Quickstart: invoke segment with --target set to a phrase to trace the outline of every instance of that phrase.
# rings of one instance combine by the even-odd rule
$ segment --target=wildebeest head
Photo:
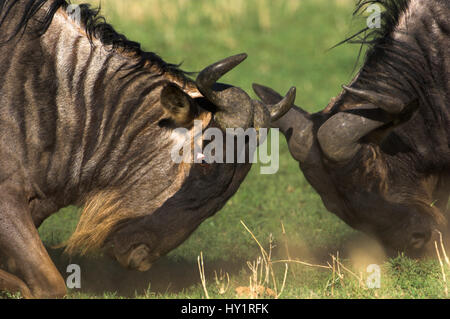
[[[418,254],[430,239],[434,229],[444,229],[447,222],[445,216],[450,192],[449,177],[450,152],[448,142],[450,123],[448,92],[450,88],[445,78],[449,71],[448,67],[449,41],[447,14],[450,10],[447,2],[435,1],[431,4],[416,0],[388,0],[370,1],[360,0],[354,14],[364,11],[368,3],[385,7],[380,28],[365,28],[367,36],[355,42],[370,45],[363,67],[350,85],[321,112],[311,115],[298,108],[293,108],[281,119],[273,123],[272,127],[280,127],[287,138],[291,154],[298,161],[307,179],[318,192],[327,208],[355,228],[374,235],[388,247]],[[270,89],[255,84],[254,89],[265,103],[276,103],[279,99],[278,94]],[[440,27],[427,28],[431,25]]]
[[[292,108],[281,120],[273,122],[272,127],[279,127],[286,136],[291,154],[298,161],[306,178],[320,195],[326,208],[338,216],[351,226],[374,236],[380,240],[387,248],[404,251],[414,254],[420,253],[431,237],[434,229],[441,229],[447,224],[443,214],[448,198],[448,175],[441,175],[438,169],[435,173],[420,171],[416,161],[414,150],[409,149],[401,142],[402,135],[413,129],[419,129],[423,123],[417,113],[417,101],[403,107],[399,114],[393,115],[382,111],[380,105],[385,106],[384,101],[367,100],[366,92],[357,92],[349,89],[334,101],[322,112],[310,114],[297,107]],[[280,96],[274,90],[258,85],[254,85],[255,91],[263,101],[273,103],[279,100]]]
[[[136,169],[131,177],[127,174],[124,184],[111,189],[95,192],[88,200],[76,231],[69,241],[67,250],[85,252],[104,246],[123,266],[144,271],[148,269],[153,261],[177,246],[189,236],[203,220],[216,213],[237,190],[247,174],[251,165],[247,159],[244,163],[211,162],[207,159],[197,162],[198,156],[204,156],[193,147],[193,153],[186,154],[191,160],[187,162],[175,163],[171,157],[174,147],[183,138],[182,144],[196,145],[197,141],[194,134],[202,133],[205,129],[214,129],[223,133],[223,153],[226,154],[227,138],[235,139],[239,137],[227,133],[227,129],[233,128],[250,129],[270,128],[271,121],[277,120],[291,108],[295,98],[295,88],[291,89],[285,98],[273,104],[266,104],[250,98],[242,89],[228,85],[216,83],[219,78],[239,64],[246,58],[245,53],[225,59],[210,66],[200,72],[195,82],[188,82],[181,85],[176,81],[162,82],[158,100],[160,116],[148,133],[142,132],[142,151],[148,158],[141,156],[133,160],[136,165],[125,159],[124,164],[128,171]],[[188,133],[181,137],[173,131],[182,127]],[[195,133],[194,121],[200,122],[200,132]],[[246,158],[249,159],[251,151],[246,144]],[[200,141],[207,145],[210,141],[201,138]],[[153,140],[156,131],[158,135],[158,141]],[[144,150],[152,144],[151,151]],[[235,149],[235,157],[239,150]]]
[[[238,189],[251,167],[250,158],[254,149],[246,138],[246,129],[254,129],[259,137],[262,128],[269,128],[271,121],[277,119],[290,109],[295,98],[295,87],[290,90],[285,99],[272,105],[253,100],[240,88],[218,83],[219,78],[242,62],[248,56],[244,54],[233,56],[211,65],[202,71],[194,81],[175,65],[167,63],[154,53],[141,51],[140,45],[115,32],[111,26],[98,17],[98,13],[85,5],[80,5],[80,22],[62,9],[56,12],[47,32],[41,37],[42,47],[53,49],[54,43],[63,39],[69,42],[78,39],[77,45],[79,58],[67,64],[63,58],[57,67],[64,71],[74,63],[91,63],[76,68],[91,71],[80,75],[83,83],[96,83],[88,87],[89,104],[81,107],[67,98],[64,105],[65,112],[72,108],[75,114],[83,110],[97,115],[93,116],[83,114],[70,122],[76,124],[89,117],[92,123],[91,129],[69,127],[72,133],[67,135],[64,145],[75,145],[80,142],[76,135],[83,131],[94,134],[83,138],[87,144],[79,149],[85,152],[76,156],[84,162],[74,166],[73,157],[57,159],[81,170],[83,176],[73,179],[79,172],[55,173],[65,184],[55,190],[62,207],[73,203],[84,206],[77,228],[66,244],[66,252],[82,254],[105,248],[124,266],[146,271],[153,261],[177,246],[191,234],[202,221],[216,213]],[[204,159],[203,149],[196,146],[212,144],[213,135],[216,140],[223,140],[213,152],[216,158],[223,154],[224,161]],[[243,147],[230,149],[229,142],[243,137]],[[206,129],[223,134],[203,135]],[[56,56],[66,56],[66,51],[52,53]],[[70,96],[79,96],[82,92],[73,92]],[[232,134],[228,129],[241,129]],[[243,161],[233,160],[238,157],[238,151]],[[56,183],[50,183],[54,190]],[[57,5],[51,12],[57,11]]]

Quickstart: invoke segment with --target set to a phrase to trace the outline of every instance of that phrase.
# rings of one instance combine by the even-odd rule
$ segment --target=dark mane
[[[385,9],[381,14],[381,27],[370,29],[368,26],[340,43],[354,43],[361,44],[360,55],[363,47],[367,47],[367,52],[361,69],[353,86],[367,89],[387,95],[395,95],[408,104],[413,99],[418,99],[422,105],[429,105],[427,86],[430,81],[431,74],[422,49],[418,44],[417,35],[413,32],[402,40],[398,40],[394,37],[401,17],[406,14],[412,0],[358,0],[353,16],[361,16],[366,9],[368,5],[375,4],[379,5]],[[429,43],[430,48],[434,43]]]
[[[405,104],[418,103],[420,116],[415,117],[415,123],[421,123],[428,139],[428,145],[434,145],[429,148],[435,150],[432,164],[426,164],[432,167],[448,167],[449,152],[442,140],[442,135],[435,133],[438,131],[447,134],[449,125],[448,118],[447,72],[445,62],[434,52],[446,52],[448,43],[440,38],[432,28],[433,24],[437,25],[442,33],[449,29],[446,14],[450,4],[447,0],[431,0],[423,2],[423,10],[412,12],[410,7],[414,0],[359,0],[354,14],[359,17],[369,4],[377,4],[385,8],[381,16],[381,29],[371,29],[366,27],[341,43],[356,43],[368,48],[362,67],[350,85],[354,88],[374,92],[386,96],[393,96]],[[420,132],[414,131],[415,127],[404,125],[395,131],[401,139],[401,143],[413,150],[417,149],[417,142],[421,137]],[[341,96],[340,103],[349,95],[345,91]],[[424,167],[424,161],[419,160],[418,167]],[[422,155],[416,152],[416,159],[423,159]]]
[[[373,4],[378,4],[386,10],[381,13],[381,27],[372,29],[367,26],[361,30],[337,44],[335,47],[345,43],[356,44],[361,44],[361,46],[357,60],[359,60],[362,50],[364,46],[368,47],[365,59],[366,61],[372,57],[380,53],[380,51],[386,43],[395,29],[401,16],[409,7],[410,0],[358,0],[356,7],[353,13],[353,17],[360,17],[368,7]]]
[[[81,23],[91,43],[94,38],[98,39],[104,44],[112,47],[112,49],[129,54],[137,58],[137,63],[132,67],[137,69],[148,63],[156,66],[163,72],[169,72],[174,75],[183,76],[189,74],[180,69],[178,65],[167,63],[155,53],[143,51],[139,43],[127,39],[125,35],[118,33],[111,25],[107,23],[105,18],[99,14],[101,8],[92,9],[90,4],[80,4]],[[0,41],[0,45],[4,44],[12,40],[18,36],[22,36],[27,30],[28,23],[45,4],[50,1],[50,3],[43,19],[39,19],[39,25],[35,32],[37,36],[42,36],[48,29],[57,10],[62,8],[66,11],[71,3],[64,0],[33,0],[29,1],[11,0],[0,0],[0,31],[11,10],[19,4],[23,4],[22,16],[12,32],[7,39]]]

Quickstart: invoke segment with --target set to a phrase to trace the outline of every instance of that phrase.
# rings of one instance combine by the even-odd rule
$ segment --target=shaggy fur
[[[121,208],[122,201],[121,194],[117,191],[107,191],[103,190],[96,193],[87,199],[82,211],[79,222],[76,227],[75,231],[65,245],[65,252],[70,255],[77,254],[85,255],[90,252],[96,252],[101,248],[107,237],[120,222],[130,218],[134,214],[125,208]]]
[[[185,74],[192,74],[179,69],[179,65],[167,63],[155,53],[143,51],[140,44],[129,40],[125,35],[117,33],[111,25],[107,23],[105,18],[100,15],[100,8],[93,10],[90,4],[80,4],[81,24],[90,41],[94,39],[100,40],[106,46],[111,46],[112,49],[137,57],[138,59],[135,65],[129,68],[137,71],[146,64],[155,65],[164,73],[168,72],[174,74],[181,76]],[[0,44],[5,44],[11,41],[18,35],[22,36],[27,32],[27,28],[30,21],[40,9],[46,6],[46,13],[43,18],[39,18],[39,27],[35,28],[33,31],[37,37],[42,36],[48,29],[58,9],[66,10],[71,3],[64,0],[34,0],[28,2],[22,10],[22,16],[14,28],[8,34],[8,38],[4,39]],[[0,29],[6,21],[10,12],[23,1],[17,0],[0,0]],[[157,76],[162,74],[154,74]]]

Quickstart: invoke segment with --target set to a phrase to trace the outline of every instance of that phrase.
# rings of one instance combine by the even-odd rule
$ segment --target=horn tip
[[[346,91],[351,91],[351,88],[346,85],[342,85],[342,88]]]
[[[288,92],[288,95],[295,95],[296,93],[296,87],[291,87]]]
[[[248,55],[246,53],[242,53],[240,54],[234,55],[226,58],[221,61],[221,62],[230,63],[236,66],[241,63],[246,59],[247,59]]]
[[[241,61],[245,60],[248,56],[248,54],[244,52],[245,53],[241,53],[236,55],[235,56],[236,59],[240,59]]]
[[[241,63],[245,60],[247,59],[248,55],[247,53],[240,53],[242,54],[238,54],[225,59],[223,60],[230,62],[231,62],[236,66]]]
[[[291,87],[288,92],[286,96],[290,103],[294,103],[296,96],[296,87]]]

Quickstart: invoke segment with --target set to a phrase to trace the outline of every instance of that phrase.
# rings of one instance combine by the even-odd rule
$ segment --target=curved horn
[[[283,105],[282,110],[283,111],[278,114],[271,112],[272,120],[271,127],[280,129],[285,136],[288,144],[291,155],[300,163],[304,163],[310,160],[310,153],[312,149],[314,141],[313,126],[314,126],[309,114],[297,106],[293,105],[293,99],[295,99],[295,88],[291,88],[284,99],[281,95],[272,89],[258,84],[253,84],[253,88],[258,97],[269,107],[271,111],[277,110],[279,106],[283,101],[287,101],[286,104],[291,105],[286,114],[282,114],[285,110]]]
[[[214,91],[213,87],[220,78],[241,63],[247,58],[247,54],[243,53],[230,57],[226,58],[207,67],[199,73],[197,77],[196,82],[198,88],[202,94],[208,97],[213,103],[219,102],[221,100],[217,101],[218,97],[216,92]]]
[[[389,113],[397,114],[402,112],[406,104],[400,100],[396,98],[371,91],[363,90],[345,86],[342,86],[345,91],[366,101],[371,103],[375,106],[380,108]]]
[[[321,148],[325,155],[331,160],[337,162],[342,162],[354,157],[361,147],[360,140],[369,133],[381,127],[390,121],[386,117],[381,114],[379,110],[372,105],[367,106],[369,107],[353,111],[339,112],[326,121],[318,130],[317,137]],[[365,117],[363,112],[366,112]]]
[[[282,100],[275,104],[267,104],[266,106],[270,113],[271,119],[271,121],[276,121],[280,119],[282,117],[290,110],[293,105],[295,101],[296,95],[296,88],[292,87],[288,92],[286,95]]]
[[[196,82],[199,91],[209,100],[216,105],[218,110],[215,115],[215,120],[222,129],[231,128],[241,128],[245,129],[249,127],[253,124],[254,107],[251,99],[242,89],[226,85],[216,83],[218,79],[238,65],[247,58],[247,54],[243,53],[222,60],[209,66],[199,73]]]

